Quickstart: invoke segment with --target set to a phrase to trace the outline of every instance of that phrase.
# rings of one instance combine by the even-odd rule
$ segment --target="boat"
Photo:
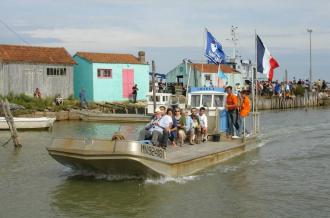
[[[86,111],[78,111],[81,120],[85,121],[110,122],[133,123],[131,122],[138,123],[145,123],[150,121],[151,117],[152,116],[141,114],[113,114],[96,112]]]
[[[14,122],[16,129],[38,129],[51,128],[53,125],[56,119],[57,118],[50,118],[46,117],[34,118],[14,117]],[[5,129],[9,129],[7,122],[5,118],[6,117],[0,117],[0,129],[4,130]]]
[[[208,130],[209,136],[208,141],[200,144],[192,145],[186,145],[182,147],[173,148],[169,146],[166,150],[152,145],[150,141],[145,140],[139,141],[126,140],[122,137],[113,137],[114,140],[84,139],[54,139],[52,145],[47,148],[49,155],[62,164],[75,169],[100,173],[117,176],[127,176],[148,178],[151,177],[178,177],[190,175],[235,156],[243,153],[249,150],[250,145],[256,141],[256,135],[241,138],[232,140],[225,137],[227,126],[227,122],[225,104],[226,94],[223,89],[210,87],[192,87],[189,91],[187,108],[199,107],[204,106],[206,109],[208,120]]]
[[[55,160],[64,165],[77,170],[85,172],[102,173],[114,176],[122,176],[125,178],[141,178],[178,177],[187,176],[241,154],[249,150],[248,145],[255,141],[255,136],[244,140],[226,140],[215,142],[210,141],[205,143],[193,145],[186,145],[182,147],[164,149],[152,145],[147,141],[111,140],[97,140],[93,139],[89,140],[79,139],[55,139],[50,147],[47,148],[48,152]]]

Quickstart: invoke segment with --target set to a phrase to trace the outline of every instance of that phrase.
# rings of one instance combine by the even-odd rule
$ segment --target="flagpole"
[[[252,76],[252,102],[253,126],[253,133],[256,134],[256,120],[255,122],[256,114],[256,108],[255,93],[256,89],[255,82],[255,75],[257,75],[258,68],[257,55],[257,42],[256,29],[255,31],[255,65],[255,72],[253,69]]]
[[[206,27],[205,27],[203,35],[203,48],[202,55],[202,59],[203,61],[205,51],[206,49],[206,37],[207,31],[208,31]]]
[[[256,105],[255,109],[256,113],[256,133],[259,133],[259,119],[258,106],[259,94],[258,87],[259,89],[258,80],[258,70],[256,70],[255,80],[256,84],[256,93],[255,97],[256,99],[255,101]],[[255,59],[256,57],[256,64],[257,62],[258,55],[257,42],[257,34],[255,29],[255,43],[256,55]]]

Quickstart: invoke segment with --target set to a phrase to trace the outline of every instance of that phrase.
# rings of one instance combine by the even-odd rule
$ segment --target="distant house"
[[[166,83],[179,83],[185,85],[187,85],[189,79],[189,86],[202,87],[207,86],[221,87],[221,88],[225,85],[230,85],[234,87],[236,83],[243,84],[243,79],[240,73],[229,66],[225,65],[217,65],[213,64],[193,63],[189,63],[183,62],[166,74]],[[224,80],[223,74],[226,76],[228,80]],[[220,72],[224,73],[220,74],[223,77],[219,77],[219,73]]]
[[[6,95],[9,93],[19,94],[24,93],[32,96],[36,88],[40,90],[42,97],[48,96],[52,97],[60,93],[63,98],[66,98],[73,94],[73,66],[75,63],[69,53],[63,48],[45,47],[10,45],[0,45],[0,95]]]
[[[74,89],[75,97],[79,97],[80,90],[84,89],[86,94],[86,99],[89,101],[122,101],[130,99],[132,95],[132,88],[136,83],[139,89],[137,97],[138,100],[146,99],[146,95],[149,89],[149,66],[145,61],[145,53],[140,50],[138,58],[130,54],[95,53],[85,52],[77,52],[73,57],[77,64],[74,68]]]

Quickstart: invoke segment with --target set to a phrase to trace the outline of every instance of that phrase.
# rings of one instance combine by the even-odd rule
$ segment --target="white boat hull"
[[[55,122],[56,118],[46,118],[48,117],[32,118],[14,117],[14,124],[17,130],[18,129],[39,129],[48,128],[52,127],[54,122]],[[8,125],[4,117],[0,117],[0,129],[9,129]]]

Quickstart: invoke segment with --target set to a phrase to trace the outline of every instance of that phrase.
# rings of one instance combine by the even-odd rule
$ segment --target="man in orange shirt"
[[[243,133],[244,135],[244,130],[248,135],[248,132],[244,126],[245,124],[245,118],[248,117],[249,114],[251,110],[251,103],[249,97],[249,91],[247,90],[243,90],[241,93],[241,98],[240,103],[241,101],[240,108],[239,126],[239,134]],[[243,124],[242,122],[242,117],[244,122]]]
[[[232,93],[232,88],[233,87],[230,86],[226,87],[227,96],[226,100],[226,104],[225,106],[227,110],[228,126],[228,137],[234,136],[234,129],[237,122],[238,110],[238,100],[237,96]]]

